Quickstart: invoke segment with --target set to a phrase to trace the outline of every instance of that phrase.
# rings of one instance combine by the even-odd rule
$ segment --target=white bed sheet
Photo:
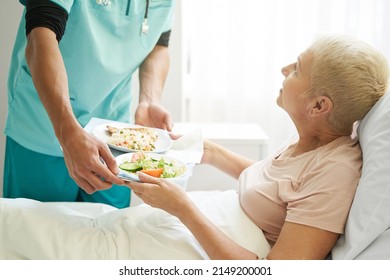
[[[113,207],[101,204],[83,203],[44,203],[27,199],[4,199],[0,200],[0,259],[136,259],[140,260],[155,259],[209,259],[198,242],[183,224],[176,218],[161,210],[150,207],[144,204],[134,207],[119,210]],[[242,211],[238,201],[237,193],[232,190],[223,192],[219,191],[189,192],[190,196],[204,213],[224,232],[236,242],[255,253],[260,257],[265,257],[270,248],[262,232]]]

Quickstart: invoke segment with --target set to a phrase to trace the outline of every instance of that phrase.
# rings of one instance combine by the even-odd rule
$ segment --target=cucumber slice
[[[136,172],[142,170],[142,166],[140,166],[135,162],[125,162],[119,165],[119,167],[120,169],[131,172]]]

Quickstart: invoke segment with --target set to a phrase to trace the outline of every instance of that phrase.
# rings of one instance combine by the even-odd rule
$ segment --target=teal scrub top
[[[53,0],[68,12],[69,16],[66,27],[65,33],[60,42],[59,46],[65,65],[68,77],[69,95],[74,114],[81,125],[85,126],[92,117],[96,117],[126,122],[130,122],[131,85],[132,75],[155,46],[161,34],[172,28],[174,13],[174,0],[150,0],[147,19],[149,27],[147,34],[141,31],[146,9],[146,0],[110,0],[107,6],[104,1],[88,0]],[[12,56],[8,82],[8,114],[5,129],[5,134],[26,148],[37,152],[55,156],[63,156],[59,143],[56,137],[50,120],[41,102],[33,84],[29,68],[24,55],[26,46],[25,21],[23,14],[18,31]]]

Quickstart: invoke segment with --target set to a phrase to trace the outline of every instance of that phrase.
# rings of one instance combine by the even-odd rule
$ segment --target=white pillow
[[[363,163],[362,174],[348,218],[345,231],[345,235],[341,237],[332,252],[333,259],[390,259],[390,94],[388,93],[380,99],[364,118],[360,124],[358,130],[359,139],[363,154]]]

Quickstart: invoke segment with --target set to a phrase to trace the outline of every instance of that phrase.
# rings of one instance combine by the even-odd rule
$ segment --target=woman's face
[[[298,58],[296,62],[286,66],[281,69],[281,71],[285,78],[279,95],[277,99],[277,104],[287,112],[293,119],[301,117],[305,116],[309,107],[310,107],[308,103],[310,98],[304,94],[310,88],[311,80],[311,68],[313,61],[313,54],[309,51],[304,51]]]

